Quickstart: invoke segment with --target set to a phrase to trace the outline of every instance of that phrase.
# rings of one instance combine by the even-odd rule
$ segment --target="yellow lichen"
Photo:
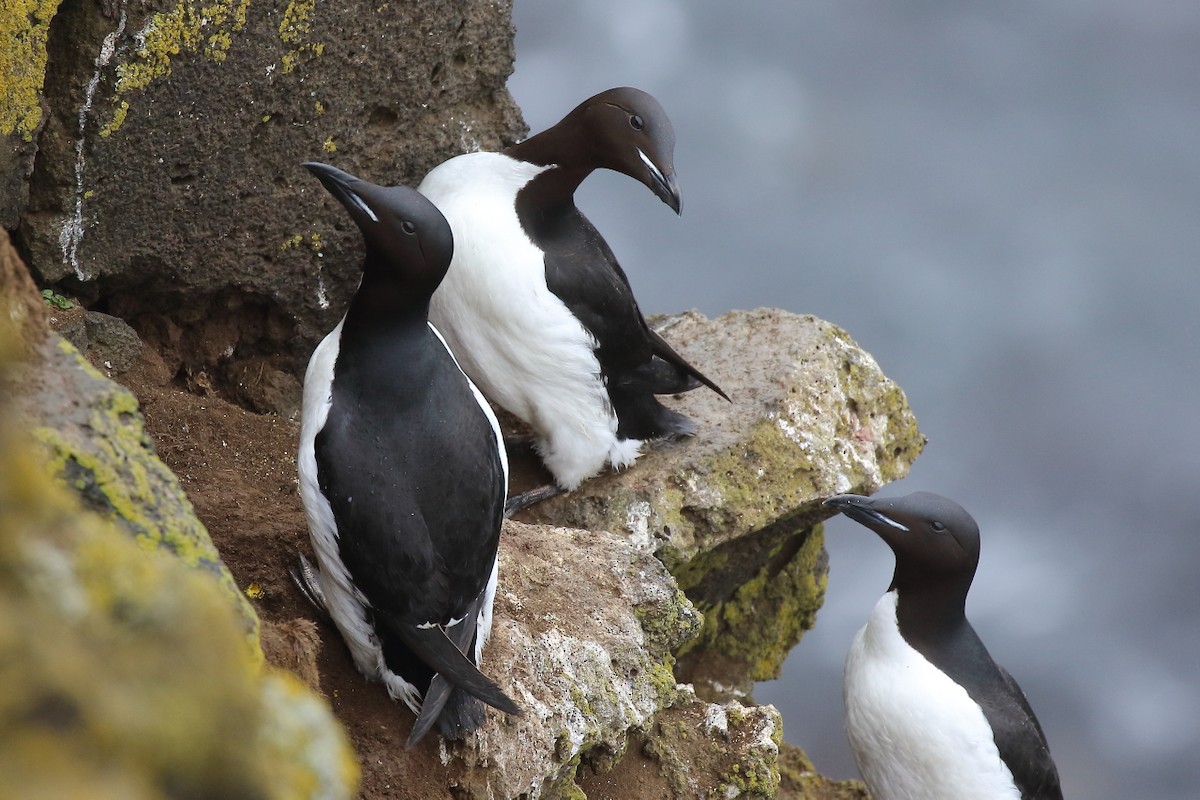
[[[137,400],[128,390],[108,381],[67,342],[59,339],[60,369],[74,369],[86,376],[79,386],[91,396],[85,423],[87,438],[81,439],[80,428],[33,426],[32,435],[45,446],[50,470],[90,508],[131,535],[144,550],[165,550],[190,566],[210,574],[224,588],[245,619],[248,637],[256,643],[259,621],[229,574],[176,478],[158,458],[143,425]]]
[[[298,65],[305,54],[319,56],[323,54],[323,43],[307,41],[312,31],[312,20],[316,0],[291,0],[285,9],[279,25],[278,31],[281,41],[293,48],[284,54],[281,60],[283,74],[291,73]]]
[[[200,52],[205,57],[217,63],[225,61],[233,42],[233,35],[243,30],[246,24],[249,0],[219,0],[202,6],[195,0],[176,0],[174,7],[167,11],[153,14],[136,38],[140,45],[129,62],[118,64],[116,90],[113,100],[114,109],[112,119],[102,127],[101,135],[106,137],[119,130],[125,119],[130,104],[124,98],[128,93],[145,88],[156,80],[170,75],[172,58],[181,54]]]
[[[126,118],[129,108],[129,102],[122,100],[115,107],[113,118],[101,128],[99,135],[103,138],[107,138],[122,126]]]
[[[204,51],[204,55],[218,63],[222,62],[227,58],[227,54],[232,42],[232,38],[230,32],[226,31],[219,31],[209,37]]]
[[[303,44],[305,36],[311,32],[312,22],[312,15],[315,5],[315,0],[291,0],[285,9],[278,29],[280,38],[285,43],[293,45]]]
[[[300,234],[296,234],[284,241],[280,246],[280,251],[285,251],[298,246],[303,242],[303,238]]]
[[[328,136],[322,145],[322,150],[328,153],[333,153],[337,151],[337,148],[332,136]]]
[[[45,78],[49,26],[62,0],[5,0],[0,15],[0,135],[18,134],[24,141],[31,141],[41,123],[42,115],[40,97]]]

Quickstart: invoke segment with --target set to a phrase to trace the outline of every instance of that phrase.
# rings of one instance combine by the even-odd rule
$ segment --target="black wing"
[[[1022,690],[1006,669],[997,665],[1008,691],[1004,695],[1010,702],[983,708],[995,732],[996,744],[1002,758],[1008,766],[1022,795],[1022,800],[1062,800],[1063,796],[1058,773],[1042,728]]]
[[[648,326],[634,296],[629,280],[602,236],[578,209],[573,209],[555,224],[544,227],[534,238],[544,251],[547,287],[565,304],[597,341],[597,357],[610,384],[657,394],[673,394],[705,385],[728,399],[720,388],[679,355],[666,341]]]

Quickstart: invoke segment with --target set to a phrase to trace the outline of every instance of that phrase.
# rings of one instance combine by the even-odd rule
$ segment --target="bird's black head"
[[[957,503],[930,492],[919,492],[900,497],[876,498],[847,494],[830,497],[825,503],[875,532],[890,546],[897,558],[892,587],[899,590],[931,588],[934,584],[960,591],[964,601],[978,564],[980,549],[979,531],[975,520]]]
[[[634,88],[623,87],[606,90],[584,101],[553,127],[511,148],[510,153],[535,163],[589,171],[598,168],[606,168],[623,173],[644,184],[677,213],[681,213],[681,197],[673,164],[675,136],[671,121],[658,101],[646,92]]]
[[[378,272],[383,277],[399,282],[417,299],[428,301],[444,277],[453,255],[453,239],[449,225],[439,210],[426,198],[415,190],[404,186],[384,187],[360,179],[346,172],[322,163],[310,162],[304,164],[346,209],[362,233],[367,254],[365,273]]]

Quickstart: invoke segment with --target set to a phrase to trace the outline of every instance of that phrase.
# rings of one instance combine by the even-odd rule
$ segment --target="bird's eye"
[[[946,530],[946,526],[942,523],[938,521],[932,521],[930,524],[931,529],[936,532],[943,532]]]
[[[416,225],[412,222],[408,220],[403,220],[400,226],[403,232],[408,235],[414,235],[417,230]]]
[[[630,115],[629,123],[633,129],[639,131],[644,128],[644,120],[637,114]]]

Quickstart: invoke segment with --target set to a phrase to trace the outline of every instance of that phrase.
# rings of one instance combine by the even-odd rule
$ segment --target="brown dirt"
[[[366,800],[422,800],[452,796],[437,756],[437,736],[430,736],[409,754],[404,746],[414,718],[407,708],[391,700],[380,684],[367,682],[354,666],[337,630],[308,604],[288,576],[299,552],[313,558],[296,478],[296,450],[299,434],[299,421],[252,413],[210,392],[203,396],[174,385],[163,361],[148,347],[132,371],[115,377],[134,392],[141,403],[148,430],[163,461],[174,471],[241,589],[247,592],[264,625],[263,648],[272,664],[293,670],[325,695],[348,732],[364,772],[359,795]],[[514,488],[527,488],[539,477],[527,461],[514,467]],[[318,650],[314,674],[312,652]]]

